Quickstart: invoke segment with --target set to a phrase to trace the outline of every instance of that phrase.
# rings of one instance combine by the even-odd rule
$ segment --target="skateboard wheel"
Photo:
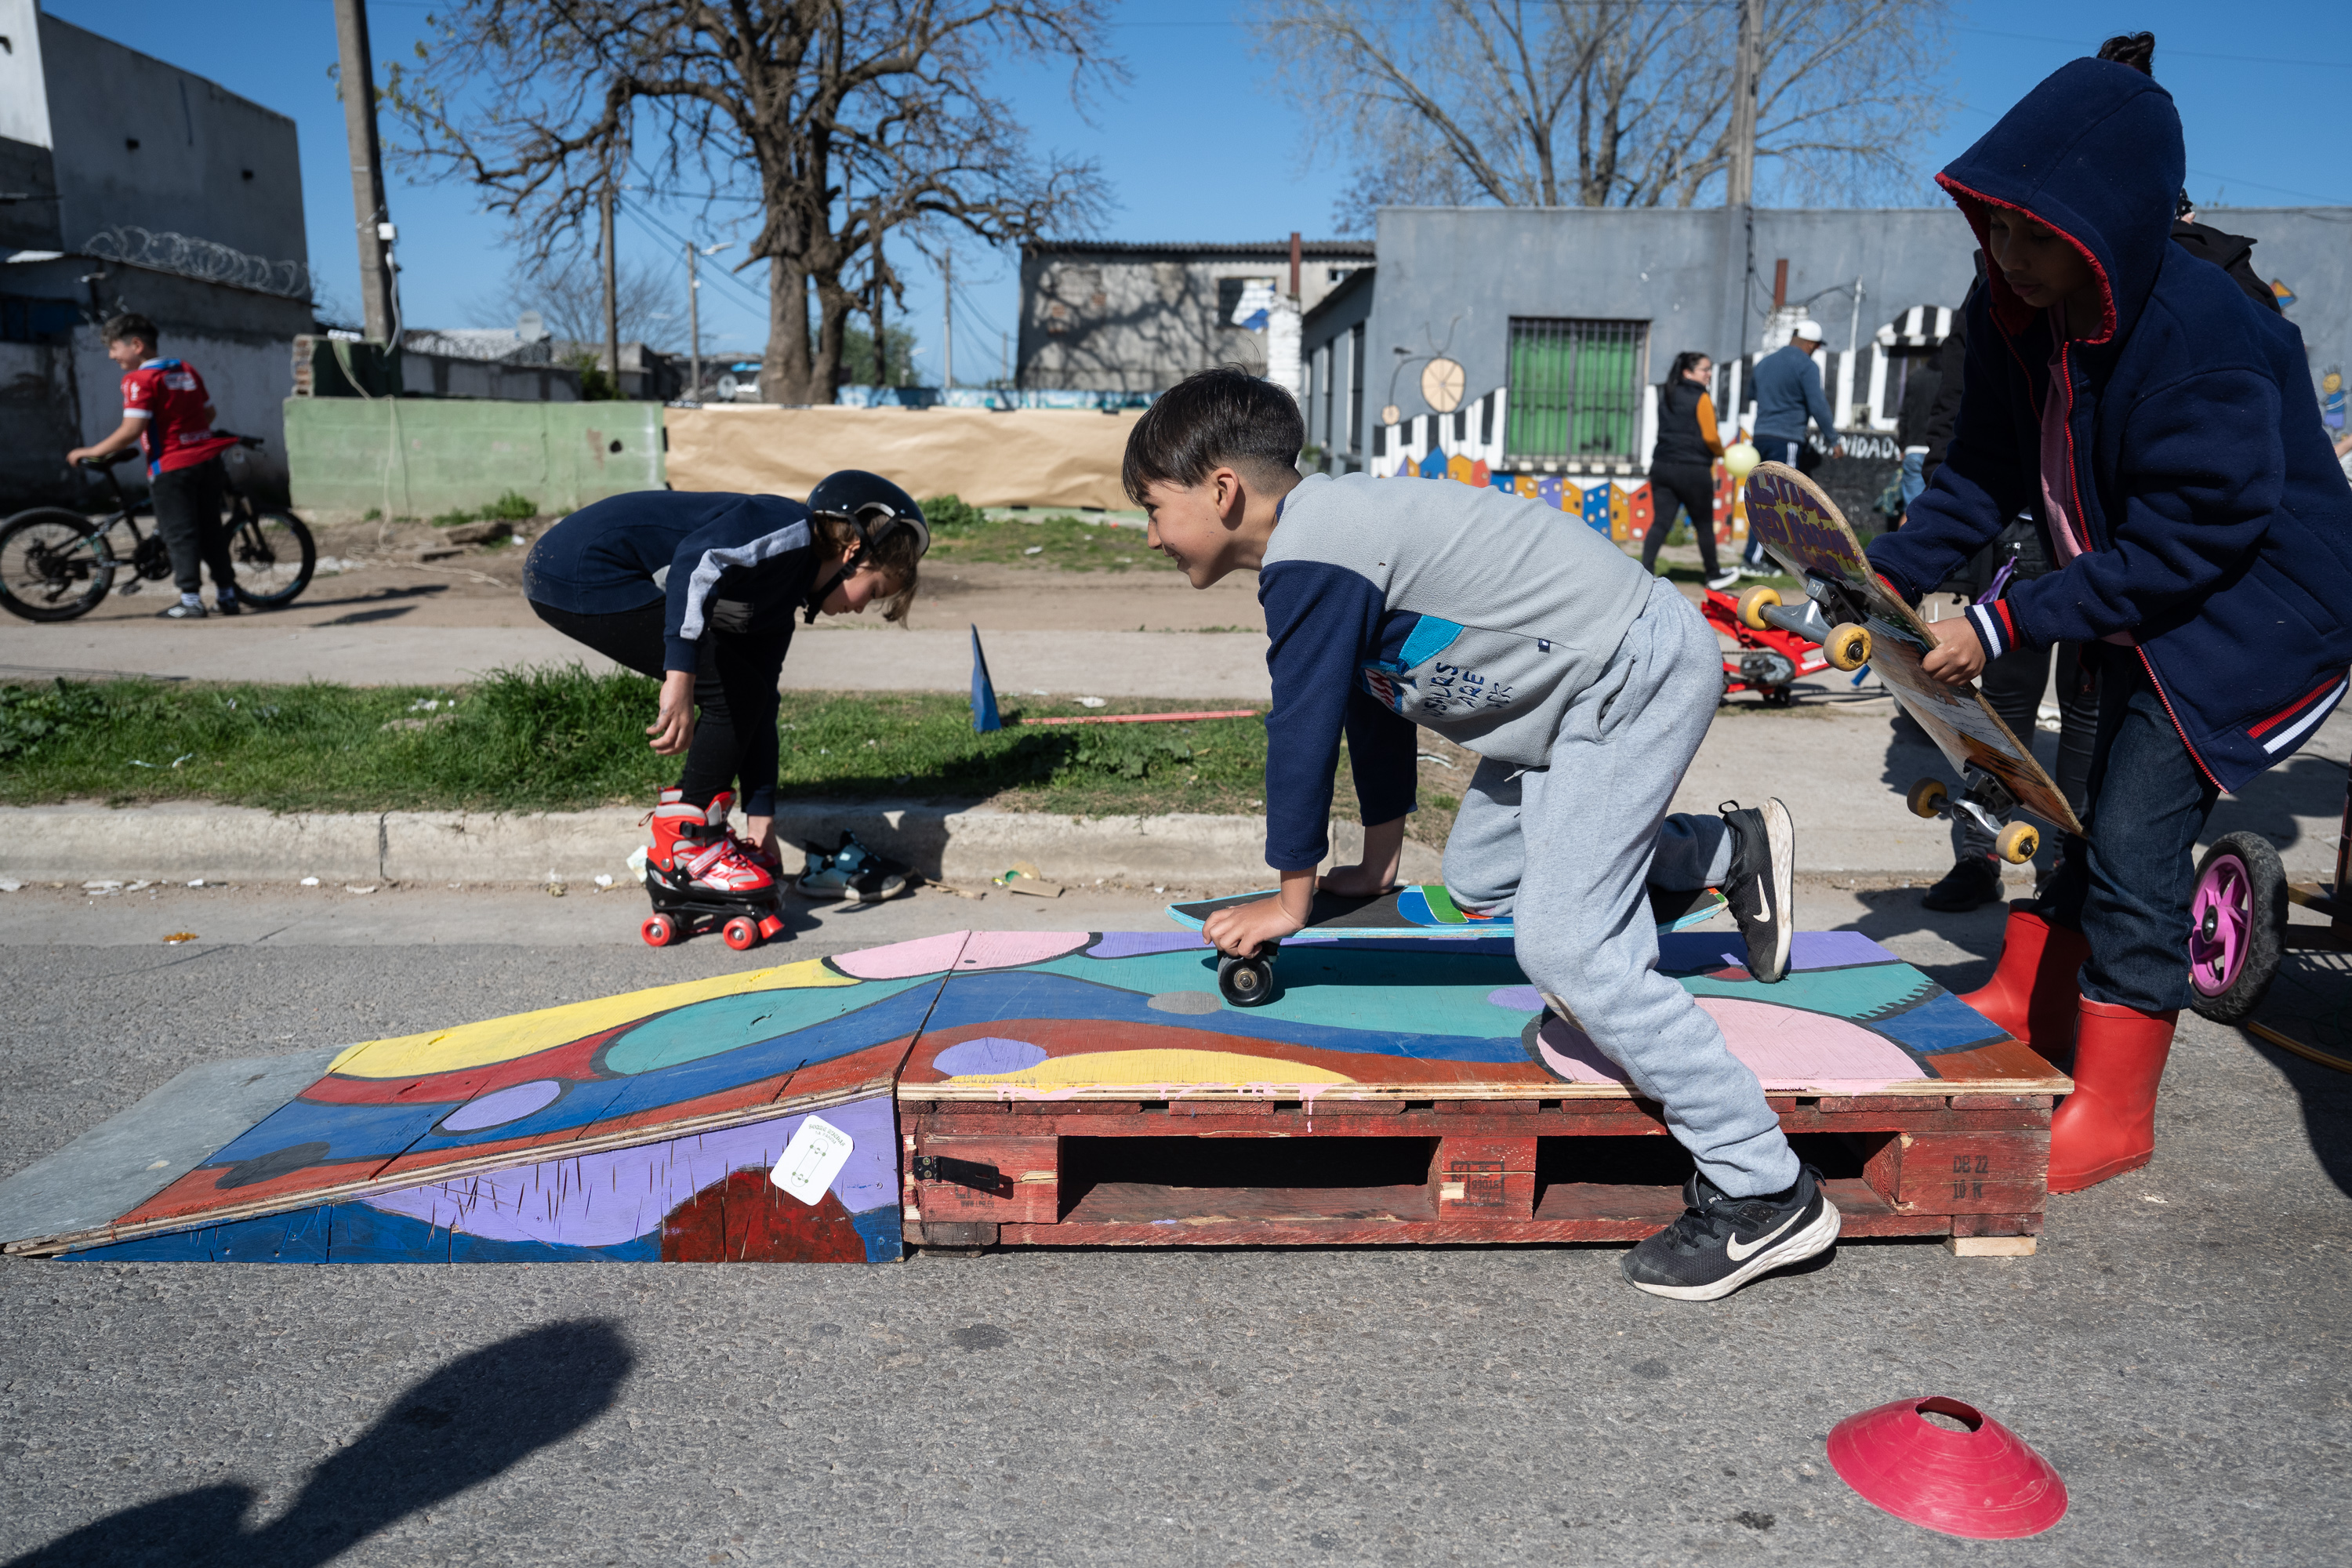
[[[1240,958],[1227,955],[1219,958],[1218,983],[1220,993],[1227,1003],[1237,1007],[1251,1007],[1264,1005],[1273,998],[1272,960],[1265,956]]]
[[[1994,846],[1996,854],[2005,862],[2013,865],[2030,861],[2040,847],[2040,834],[2032,825],[2022,822],[2012,822],[2004,826],[1995,837]]]
[[[739,952],[745,951],[755,945],[760,939],[759,927],[748,916],[738,916],[728,921],[722,931],[722,939],[730,948]]]
[[[657,948],[672,944],[677,940],[678,934],[676,923],[667,914],[656,914],[645,920],[640,928],[641,938],[647,945]]]
[[[1872,648],[1870,634],[1865,627],[1849,623],[1833,627],[1829,637],[1822,646],[1825,658],[1832,667],[1843,671],[1855,670],[1870,661]]]
[[[1738,602],[1738,616],[1741,623],[1752,630],[1764,630],[1768,625],[1761,612],[1764,608],[1781,605],[1782,600],[1777,589],[1768,585],[1758,585],[1744,592]]]
[[[1906,794],[1906,805],[1914,815],[1923,818],[1932,818],[1942,814],[1948,805],[1948,794],[1946,784],[1938,779],[1924,778],[1914,784]]]

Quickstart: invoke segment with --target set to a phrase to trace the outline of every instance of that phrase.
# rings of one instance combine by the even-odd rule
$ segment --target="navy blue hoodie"
[[[2025,510],[2042,518],[2041,411],[2047,397],[2068,395],[2068,507],[2088,548],[2059,572],[2018,584],[1969,617],[1988,651],[2104,639],[2132,644],[2194,760],[2215,786],[2231,791],[2298,749],[2344,694],[2352,652],[2352,494],[2322,429],[2299,331],[2248,299],[2226,273],[2169,241],[2185,153],[2172,99],[2145,74],[2116,62],[2077,59],[2049,77],[1937,178],[1985,244],[1990,208],[2019,210],[2066,237],[2089,261],[2105,296],[2103,325],[2063,348],[2063,384],[2048,370],[2056,343],[2046,313],[2025,305],[1994,268],[1967,303],[1964,394],[1948,457],[1901,529],[1869,546],[1873,565],[1912,603]]]

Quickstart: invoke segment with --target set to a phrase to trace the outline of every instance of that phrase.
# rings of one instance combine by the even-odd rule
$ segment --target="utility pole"
[[[875,370],[876,384],[885,386],[891,385],[887,353],[887,342],[885,326],[885,265],[878,205],[873,220],[874,237],[874,256],[871,286],[871,315],[875,350]]]
[[[688,397],[698,402],[701,395],[701,364],[699,353],[698,252],[690,239],[685,245],[689,283],[689,353],[690,367]]]
[[[366,338],[378,342],[392,342],[398,317],[390,247],[394,232],[386,211],[371,50],[363,0],[334,0],[340,50],[339,79],[346,122]]]
[[[952,363],[952,296],[951,253],[942,252],[943,287],[943,390],[953,385]]]
[[[1761,11],[1762,0],[1740,0],[1731,110],[1731,160],[1727,181],[1727,205],[1746,208],[1753,204],[1758,112]]]
[[[601,237],[603,258],[605,341],[605,363],[611,397],[621,398],[617,315],[616,261],[614,251],[614,187],[609,174],[600,195]]]

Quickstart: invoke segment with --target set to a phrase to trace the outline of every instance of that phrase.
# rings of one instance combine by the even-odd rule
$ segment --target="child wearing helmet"
[[[772,831],[778,772],[778,679],[796,623],[880,606],[887,620],[905,619],[930,536],[919,507],[892,481],[860,470],[841,470],[820,481],[806,503],[768,495],[646,491],[610,497],[572,514],[538,539],[525,564],[524,592],[535,613],[551,626],[621,665],[662,683],[657,713],[646,731],[655,752],[685,758],[678,784],[663,791],[654,815],[653,862],[664,871],[689,872],[692,887],[720,896],[752,899],[773,894],[780,862]],[[747,816],[746,842],[736,840],[726,825],[739,789]]]

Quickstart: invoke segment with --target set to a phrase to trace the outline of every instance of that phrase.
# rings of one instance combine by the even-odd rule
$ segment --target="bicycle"
[[[141,530],[139,518],[152,518],[152,500],[126,497],[113,468],[139,455],[135,447],[106,458],[86,458],[79,466],[103,474],[115,497],[111,511],[97,521],[67,508],[33,508],[0,521],[0,606],[32,622],[61,622],[85,615],[101,602],[121,571],[130,572],[120,591],[126,596],[139,592],[144,582],[165,579],[173,574],[169,552],[160,534]],[[288,511],[258,509],[232,486],[226,524],[240,605],[258,610],[289,605],[310,583],[316,566],[316,544],[306,524]],[[129,549],[118,550],[113,538],[118,529],[129,531]],[[237,437],[240,446],[256,449],[264,444],[260,437]]]

